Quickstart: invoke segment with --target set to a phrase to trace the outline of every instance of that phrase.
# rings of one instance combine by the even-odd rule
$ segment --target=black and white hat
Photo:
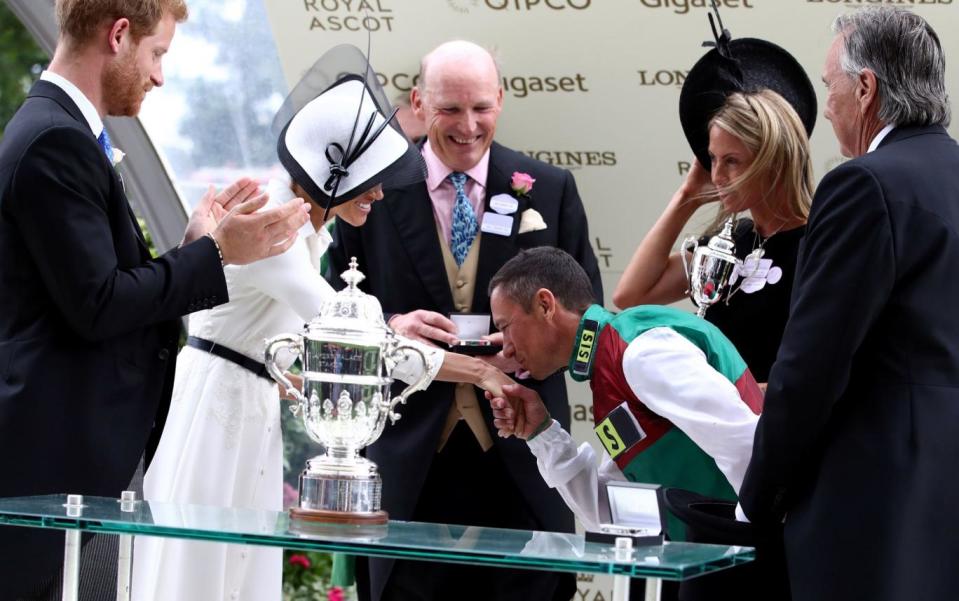
[[[284,102],[273,121],[279,159],[294,181],[327,210],[351,199],[379,183],[392,188],[424,180],[426,168],[420,152],[407,138],[393,118],[395,111],[390,104],[364,54],[353,45],[340,45],[326,52],[303,77]]]

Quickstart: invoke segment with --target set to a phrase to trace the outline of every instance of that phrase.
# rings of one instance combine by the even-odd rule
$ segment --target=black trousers
[[[443,450],[435,456],[413,517],[414,521],[529,530],[538,530],[537,521],[509,474],[495,447],[484,453],[464,421],[459,421]],[[575,592],[575,576],[571,574],[421,561],[396,560],[381,601],[511,601],[569,601]],[[366,586],[357,586],[362,599],[370,599]],[[359,573],[364,562],[358,562],[358,582],[366,585]]]

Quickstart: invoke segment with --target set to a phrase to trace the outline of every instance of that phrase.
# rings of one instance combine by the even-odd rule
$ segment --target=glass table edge
[[[447,562],[569,572],[621,575],[639,578],[660,578],[666,580],[683,580],[721,570],[755,560],[754,550],[749,547],[734,547],[736,552],[703,563],[669,567],[659,567],[632,563],[581,559],[555,559],[533,556],[524,556],[471,549],[460,552],[393,545],[327,540],[316,538],[292,538],[276,535],[232,532],[228,534],[213,530],[201,530],[151,525],[145,529],[143,524],[112,521],[101,521],[88,517],[49,516],[32,512],[18,512],[3,508],[0,512],[0,526],[14,526],[61,530],[79,530],[87,532],[116,535],[153,536],[203,541],[266,546],[297,550],[343,553],[402,559],[437,560]],[[641,553],[642,546],[635,549]]]

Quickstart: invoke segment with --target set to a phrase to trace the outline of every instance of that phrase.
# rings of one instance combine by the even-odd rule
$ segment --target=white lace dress
[[[178,356],[173,394],[169,414],[156,454],[144,478],[145,500],[180,504],[176,511],[151,505],[154,518],[186,525],[204,517],[202,508],[185,508],[182,504],[282,510],[282,447],[279,411],[284,410],[275,384],[229,361],[192,347],[184,347]],[[284,254],[245,266],[228,266],[224,269],[231,302],[190,316],[189,334],[213,341],[262,362],[265,339],[283,332],[297,333],[334,291],[319,273],[320,261],[332,239],[324,227],[318,232],[307,222],[293,246]],[[133,594],[134,601],[278,601],[281,595],[282,549],[162,538],[136,537],[134,555]],[[278,205],[293,197],[287,180],[269,182],[270,205]],[[442,351],[430,350],[433,378],[442,362]],[[253,524],[265,532],[273,532],[274,523]]]

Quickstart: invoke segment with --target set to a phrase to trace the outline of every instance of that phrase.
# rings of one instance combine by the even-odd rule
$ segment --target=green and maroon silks
[[[581,322],[569,368],[573,378],[580,381],[589,380],[593,391],[593,411],[597,434],[607,451],[629,480],[683,488],[714,497],[735,500],[737,495],[711,457],[668,420],[650,411],[630,388],[623,370],[623,357],[629,342],[653,328],[668,327],[702,350],[710,366],[735,385],[741,399],[756,415],[761,411],[762,395],[745,363],[728,339],[713,325],[686,312],[662,306],[639,306],[615,315],[596,304],[587,310]],[[641,431],[640,440],[631,446],[624,445],[614,423],[623,424],[622,417],[614,409],[625,404]],[[661,368],[668,373],[670,366],[664,364]],[[632,441],[637,438],[625,433]]]

